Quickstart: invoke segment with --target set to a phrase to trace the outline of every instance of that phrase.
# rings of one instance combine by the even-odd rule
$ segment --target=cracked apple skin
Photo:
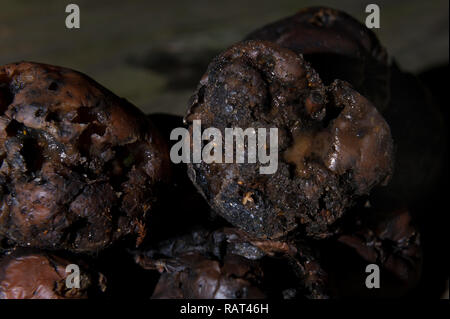
[[[144,239],[147,229],[147,215],[157,199],[157,185],[166,182],[170,171],[167,145],[147,118],[139,110],[124,99],[118,97],[85,75],[67,68],[35,63],[23,62],[0,66],[0,233],[20,246],[50,249],[65,249],[78,252],[96,252],[125,237],[132,237],[137,245]]]
[[[193,96],[185,120],[190,128],[192,145],[193,120],[201,120],[202,127],[216,127],[224,134],[226,127],[278,129],[278,170],[273,174],[259,174],[260,163],[188,163],[188,172],[191,179],[213,208],[233,225],[241,228],[253,236],[272,239],[283,237],[292,232],[315,238],[326,238],[336,232],[335,224],[358,197],[368,194],[374,186],[387,184],[393,169],[393,143],[389,126],[371,102],[352,88],[347,82],[336,79],[328,86],[323,83],[318,74],[299,54],[270,42],[262,41],[246,41],[233,46],[213,60]]]

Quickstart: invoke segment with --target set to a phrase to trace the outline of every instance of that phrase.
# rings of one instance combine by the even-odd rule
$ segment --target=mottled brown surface
[[[158,283],[153,294],[152,298],[157,299],[177,298],[200,299],[257,299],[265,297],[264,293],[251,283],[255,280],[261,280],[262,273],[260,269],[249,261],[237,256],[232,256],[226,257],[222,264],[217,261],[194,255],[188,255],[182,259],[184,270],[173,273],[167,273],[163,274]]]
[[[169,239],[160,243],[153,249],[136,254],[136,260],[143,268],[157,270],[162,273],[154,292],[153,298],[213,298],[217,299],[278,298],[328,298],[327,292],[327,278],[318,261],[309,247],[299,243],[283,243],[272,241],[262,241],[250,237],[240,230],[232,228],[223,228],[213,231],[209,231],[205,229],[197,229],[185,235]]]
[[[0,177],[1,193],[0,232],[19,245],[41,248],[94,252],[104,248],[120,238],[131,235],[137,238],[136,243],[140,243],[146,234],[146,216],[155,202],[158,185],[168,178],[168,151],[165,143],[145,116],[136,108],[125,100],[119,98],[86,76],[71,70],[47,65],[23,62],[0,67],[0,91],[3,95],[0,117],[0,154],[1,158]]]
[[[333,233],[332,224],[341,217],[356,197],[369,193],[375,185],[385,183],[392,172],[393,144],[389,127],[373,105],[344,81],[337,80],[328,86],[324,85],[319,76],[303,58],[292,51],[264,41],[250,41],[237,44],[218,56],[210,65],[192,99],[191,106],[186,116],[187,123],[191,125],[193,120],[201,120],[203,127],[215,127],[224,132],[225,127],[256,128],[278,128],[279,159],[277,173],[262,176],[259,171],[260,164],[188,164],[190,177],[213,207],[232,224],[260,237],[277,238],[297,229],[301,234],[321,238],[326,237]],[[251,194],[251,200],[245,200],[245,194]]]
[[[389,69],[387,52],[381,45],[373,32],[358,21],[344,12],[324,7],[304,8],[292,16],[267,25],[251,33],[245,39],[270,41],[304,55],[305,60],[311,63],[313,67],[321,76],[325,83],[331,83],[335,78],[347,81],[359,92],[371,101],[380,110],[386,109],[389,97]]]
[[[19,251],[15,251],[0,257],[0,299],[79,299],[88,297],[88,291],[93,289],[99,291],[106,288],[104,278],[102,277],[93,277],[92,272],[80,271],[80,287],[68,288],[66,285],[66,278],[71,273],[66,273],[66,267],[72,262],[57,256],[43,252]],[[97,282],[98,278],[102,278],[102,282]]]
[[[205,230],[199,230],[187,235],[169,239],[159,244],[157,249],[148,251],[137,255],[136,261],[146,269],[156,269],[162,273],[152,297],[156,299],[178,298],[211,299],[245,299],[264,298],[265,295],[262,290],[263,271],[258,263],[251,258],[247,259],[225,246],[227,244],[223,234],[219,232],[215,234]],[[253,247],[252,255],[258,254],[257,249]]]
[[[64,2],[52,0],[33,3],[7,0],[0,11],[0,38],[5,45],[0,52],[0,64],[26,59],[73,67],[89,74],[121,96],[125,96],[146,112],[156,111],[183,114],[187,98],[212,56],[258,26],[291,14],[306,5],[326,5],[344,10],[363,22],[366,2],[350,0],[300,1],[232,1],[213,3],[209,1],[158,3],[139,0],[128,2],[79,0],[82,12],[82,29],[68,31],[64,26]],[[439,291],[431,283],[440,283],[445,271],[448,299],[448,266],[445,235],[448,223],[443,221],[446,211],[440,207],[445,203],[446,191],[436,181],[442,181],[444,187],[448,175],[443,155],[447,151],[443,139],[446,120],[430,106],[428,93],[414,77],[395,68],[391,83],[391,106],[383,115],[390,126],[396,145],[395,174],[381,195],[386,205],[394,199],[419,211],[421,229],[426,228],[420,239],[427,244],[425,256],[429,271],[440,276],[421,278],[428,283],[421,288],[420,296],[431,297]],[[310,10],[277,22],[271,26],[301,28],[302,34],[295,30],[287,37],[277,39],[279,44],[300,45],[296,52],[302,52],[327,86],[336,78],[347,80],[380,110],[382,106],[385,70],[381,64],[374,70],[351,56],[355,51],[360,58],[370,53],[371,41],[363,29],[361,34],[344,31],[339,21],[350,22],[356,32],[359,28],[350,17],[327,10],[319,14],[310,15]],[[448,1],[383,1],[376,2],[381,6],[381,29],[374,30],[404,70],[416,71],[448,60]],[[382,270],[382,289],[368,290],[364,285],[366,263],[375,260],[392,266],[415,281],[415,271],[409,268],[418,255],[414,248],[418,237],[403,212],[394,221],[375,228],[384,217],[379,211],[374,221],[358,231],[346,232],[349,244],[357,250],[351,252],[361,263],[339,252],[332,265],[334,271],[340,265],[349,272],[362,275],[351,282],[341,275],[344,288],[358,284],[362,289],[349,295],[360,297],[369,292],[385,298],[390,296],[385,280],[391,272]],[[167,192],[168,205],[163,205],[157,227],[161,236],[178,233],[207,214],[194,214],[200,200],[183,180],[177,187],[177,192]],[[147,283],[138,271],[122,270],[123,251],[114,248],[109,252],[111,259],[103,261],[106,269],[113,269],[115,279],[127,285],[114,285],[120,296],[128,298],[148,296]],[[294,139],[295,145],[284,153],[296,173],[306,166],[301,159],[317,150],[313,134],[308,133]],[[251,243],[267,254],[298,254],[297,248],[284,240],[258,240]],[[447,113],[446,82],[434,76],[433,92],[443,96],[443,110]],[[305,101],[305,109],[311,114],[321,109],[315,95]],[[317,39],[324,40],[327,49],[340,54],[339,58],[320,53]],[[0,85],[0,106],[9,104],[12,96]],[[250,205],[254,202],[252,192],[244,192],[241,202]],[[78,202],[79,211],[90,202],[90,196],[83,196]],[[256,253],[246,248],[238,248],[239,255],[252,256]],[[339,41],[326,37],[320,30],[332,31]],[[0,230],[0,251],[8,242]],[[215,262],[203,256],[209,268],[215,269]],[[179,291],[180,280],[171,280],[175,285],[171,291]],[[184,165],[178,165],[176,174],[184,171]],[[275,33],[266,39],[274,41],[279,36]],[[258,40],[268,36],[257,32]],[[369,258],[362,260],[356,251]],[[393,288],[408,285],[404,281]],[[358,215],[362,217],[368,211],[362,210]],[[379,101],[373,92],[381,93]],[[326,244],[337,243],[331,238]],[[344,227],[353,221],[346,219]],[[399,229],[400,238],[393,234]],[[314,34],[311,39],[304,34]],[[296,294],[290,290],[286,295]]]

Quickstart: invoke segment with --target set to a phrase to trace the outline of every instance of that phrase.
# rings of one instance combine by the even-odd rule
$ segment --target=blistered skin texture
[[[22,246],[52,249],[67,249],[72,251],[93,252],[103,249],[124,236],[134,236],[138,245],[144,237],[146,232],[146,216],[157,197],[156,190],[159,183],[164,182],[168,173],[168,148],[147,118],[134,106],[110,92],[83,74],[68,69],[47,65],[24,62],[0,67],[0,189],[1,193],[0,232],[13,241]]]
[[[154,248],[136,254],[136,260],[144,269],[155,269],[162,273],[153,293],[153,298],[215,298],[219,299],[290,298],[328,298],[326,291],[327,278],[318,261],[307,246],[284,242],[261,240],[250,237],[242,231],[234,228],[221,228],[214,231],[209,231],[205,229],[198,229],[184,235],[161,242]]]
[[[219,128],[224,138],[225,127],[254,128],[278,128],[278,170],[273,174],[260,174],[259,168],[268,164],[236,163],[188,164],[189,175],[213,208],[234,225],[256,236],[263,238],[279,238],[296,229],[302,234],[318,238],[327,237],[335,231],[332,225],[338,220],[357,197],[368,193],[376,185],[386,183],[392,171],[393,145],[389,127],[373,105],[346,82],[336,80],[329,86],[324,85],[315,71],[298,54],[269,42],[261,41],[248,41],[233,46],[213,61],[201,81],[185,119],[192,129],[193,120],[201,120],[202,128],[211,127]]]
[[[380,110],[384,110],[388,104],[390,91],[389,87],[390,77],[389,67],[386,50],[380,44],[374,33],[361,23],[344,12],[324,7],[313,7],[302,9],[296,14],[267,25],[247,35],[246,40],[264,40],[276,43],[281,46],[303,54],[305,58],[321,76],[325,83],[330,83],[336,78],[347,81],[353,85],[355,89],[367,98]]]
[[[80,288],[68,288],[66,285],[66,280],[70,272],[66,272],[66,267],[72,263],[67,260],[50,254],[42,252],[23,252],[16,252],[0,257],[0,299],[72,299],[87,298],[89,290],[95,285],[93,277],[84,271],[80,271]]]

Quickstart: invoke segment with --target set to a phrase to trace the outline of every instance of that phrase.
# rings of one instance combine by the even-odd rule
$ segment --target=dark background
[[[294,13],[302,7],[324,5],[344,10],[364,23],[366,15],[365,8],[368,3],[377,3],[381,9],[381,28],[375,31],[391,56],[395,58],[403,69],[417,73],[448,61],[448,22],[449,0],[385,0],[369,1],[347,0],[310,1],[300,0],[238,0],[216,1],[206,0],[194,1],[94,0],[73,0],[69,1],[53,0],[40,1],[12,0],[0,0],[0,65],[23,60],[28,60],[64,66],[78,70],[89,75],[118,95],[128,99],[146,112],[165,112],[182,115],[185,111],[188,99],[211,58],[219,52],[242,38],[251,31],[263,25]],[[65,26],[65,6],[70,3],[78,3],[81,13],[81,28],[69,30]]]

